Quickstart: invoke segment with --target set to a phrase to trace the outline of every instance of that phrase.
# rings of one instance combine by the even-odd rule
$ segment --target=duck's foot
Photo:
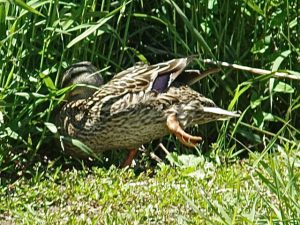
[[[121,168],[124,168],[128,166],[131,166],[133,160],[136,156],[138,151],[137,149],[131,149],[127,158],[121,165]]]
[[[168,116],[167,121],[167,126],[170,132],[176,136],[181,143],[188,147],[195,147],[198,142],[202,140],[203,139],[199,136],[193,136],[185,132],[181,127],[178,121],[177,120],[176,115],[173,114],[173,115]]]

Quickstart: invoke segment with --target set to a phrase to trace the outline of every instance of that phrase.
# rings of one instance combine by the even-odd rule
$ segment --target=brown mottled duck
[[[108,83],[104,84],[102,78],[95,67],[88,62],[83,62],[75,64],[63,75],[62,88],[74,84],[86,84],[96,86],[98,90],[92,89],[86,86],[80,86],[68,93],[66,101],[59,111],[56,123],[60,128],[62,134],[79,140],[91,149],[96,155],[108,150],[125,149],[132,150],[129,157],[124,166],[130,164],[136,152],[141,145],[169,134],[174,134],[181,143],[189,147],[193,147],[203,138],[186,133],[184,129],[191,126],[217,120],[221,120],[239,116],[236,112],[231,112],[220,108],[211,100],[191,89],[189,85],[200,79],[201,75],[193,72],[184,73],[184,69],[194,57],[189,57],[171,60],[153,65],[138,64],[115,75]],[[76,157],[87,157],[86,153],[68,143],[65,147],[67,152]]]

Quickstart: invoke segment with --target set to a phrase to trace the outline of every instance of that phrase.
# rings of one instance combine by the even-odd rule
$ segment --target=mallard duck
[[[169,134],[174,134],[181,143],[189,147],[194,147],[203,138],[186,133],[185,129],[196,124],[202,124],[217,120],[221,120],[239,116],[238,113],[225,110],[217,107],[215,103],[189,87],[193,83],[201,78],[201,74],[193,72],[183,73],[187,65],[192,61],[193,57],[175,59],[153,65],[149,65],[140,63],[117,74],[107,83],[103,85],[103,80],[93,65],[88,62],[83,62],[73,65],[63,76],[62,87],[74,84],[86,84],[96,86],[98,90],[82,85],[68,93],[66,101],[59,111],[57,122],[62,134],[79,140],[91,149],[96,155],[108,150],[123,149],[138,149],[141,145]],[[75,157],[87,157],[86,153],[75,147],[67,144],[65,150]],[[130,159],[124,164],[130,164]],[[132,150],[131,157],[135,154]]]

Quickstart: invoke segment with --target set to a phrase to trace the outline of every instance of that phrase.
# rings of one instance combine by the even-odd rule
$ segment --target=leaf
[[[264,117],[262,112],[260,109],[258,110],[253,114],[253,118],[254,122],[257,127],[262,128],[264,124]]]
[[[98,24],[92,26],[81,34],[75,38],[71,41],[69,43],[67,46],[67,48],[70,48],[77,43],[84,39],[91,34],[101,27],[103,25],[113,17],[114,16],[109,16],[111,17],[108,17],[100,19]]]
[[[251,52],[254,54],[260,54],[258,53],[262,54],[266,52],[265,51],[269,49],[269,45],[270,43],[268,42],[268,38],[266,38],[262,40],[259,40],[255,42],[254,43],[251,49]]]
[[[277,121],[276,117],[272,114],[271,113],[263,112],[263,116],[265,121]]]
[[[67,46],[67,48],[71,48],[74,45],[80,41],[84,39],[88,36],[94,32],[109,21],[112,17],[113,18],[116,13],[126,7],[125,6],[125,5],[132,1],[128,1],[116,9],[111,12],[105,17],[101,18],[97,23],[96,25],[93,25],[81,34],[75,38],[71,41],[69,43]]]
[[[4,39],[6,36],[6,28],[5,24],[6,16],[5,8],[5,4],[0,2],[0,40]]]
[[[284,82],[280,81],[276,84],[275,85],[273,89],[273,92],[290,93],[294,93],[294,88],[290,85]]]
[[[26,100],[29,100],[30,98],[30,94],[26,92],[16,92],[15,94],[16,96],[20,96],[26,98]]]
[[[65,140],[78,148],[83,152],[88,155],[92,157],[93,157],[101,162],[103,161],[99,156],[99,155],[95,153],[92,149],[79,140],[74,138],[62,136],[60,136],[60,137],[61,140]],[[62,147],[64,149],[63,143],[61,141]]]
[[[134,13],[131,15],[138,18],[142,18],[152,20],[157,21],[161,23],[166,26],[167,26],[167,23],[165,21],[158,17],[146,14],[140,13]]]
[[[191,154],[187,155],[179,155],[178,158],[182,165],[186,167],[195,167],[199,165],[199,164],[204,162],[204,159],[201,157],[194,155]]]
[[[260,105],[262,101],[262,98],[256,93],[258,92],[253,92],[253,94],[251,96],[250,101],[250,105],[252,109],[253,109]]]
[[[200,169],[193,171],[186,174],[185,176],[191,177],[196,179],[201,180],[205,179],[207,174],[206,171],[203,170],[203,169]]]
[[[27,4],[21,0],[13,0],[14,5],[15,4],[21,8],[25,10],[40,16],[45,17],[44,15],[32,7]]]
[[[287,50],[283,52],[279,55],[281,56],[278,56],[274,62],[272,67],[272,71],[277,71],[279,68],[283,60],[288,57],[291,53],[291,50]]]
[[[15,66],[13,65],[8,75],[5,83],[4,88],[8,88],[10,84],[13,79],[14,71]]]
[[[238,85],[235,91],[235,94],[228,107],[229,111],[230,110],[234,109],[235,104],[237,103],[241,95],[247,91],[251,86],[251,84],[247,83],[243,83]]]
[[[147,64],[149,63],[145,56],[140,52],[136,49],[132,47],[125,47],[125,50],[127,50],[127,49],[132,51],[139,60],[144,63]]]
[[[173,152],[169,154],[166,156],[166,158],[170,163],[173,167],[174,165],[179,167],[182,166],[182,165],[178,157],[177,153]]]
[[[43,80],[45,84],[48,88],[53,90],[56,89],[56,88],[51,78],[50,77],[50,76],[43,74],[45,73],[41,73],[39,74],[40,76]]]
[[[0,110],[0,128],[3,123],[4,125],[4,116],[2,112]]]
[[[169,154],[166,157],[172,166],[177,166],[181,168],[196,167],[201,163],[204,163],[204,158],[202,157],[190,154],[188,155],[178,155],[178,154],[174,152]]]
[[[258,135],[253,132],[248,130],[249,129],[239,128],[236,132],[240,134],[244,137],[250,141],[254,143],[261,143],[262,141],[259,135]]]
[[[52,123],[46,122],[44,122],[45,126],[54,134],[56,134],[58,130],[56,126]]]
[[[5,132],[1,133],[0,137],[3,138],[5,136],[7,136],[15,140],[22,140],[24,143],[24,140],[17,132],[13,131],[10,127],[6,127],[5,130]]]
[[[210,47],[205,40],[201,34],[194,26],[187,17],[182,10],[175,2],[176,1],[170,0],[166,0],[166,2],[173,6],[182,19],[184,23],[192,34],[194,34],[197,39],[197,40],[200,44],[206,51],[207,52],[214,58],[215,58],[213,53],[212,52]]]
[[[261,9],[260,8],[258,5],[251,0],[244,0],[244,1],[249,7],[262,16],[265,17],[264,11]]]
[[[209,0],[208,3],[208,9],[212,10],[213,9],[216,4],[217,6],[217,1],[215,0]]]

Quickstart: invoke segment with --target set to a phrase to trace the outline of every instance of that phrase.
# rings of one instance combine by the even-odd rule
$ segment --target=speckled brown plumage
[[[118,149],[130,149],[137,148],[143,144],[171,133],[174,133],[182,143],[192,147],[201,139],[200,137],[188,135],[183,130],[196,124],[201,124],[216,120],[238,116],[238,114],[218,108],[213,101],[193,90],[188,86],[189,80],[184,83],[176,83],[176,78],[181,75],[182,81],[182,72],[193,58],[189,57],[176,59],[154,65],[139,64],[115,75],[112,80],[102,86],[102,79],[96,79],[95,84],[100,89],[96,91],[88,91],[88,95],[83,87],[78,90],[74,89],[75,94],[69,93],[70,96],[66,103],[62,106],[57,118],[57,124],[60,128],[63,135],[78,139],[92,149],[95,154],[100,153],[104,151]],[[68,77],[67,85],[74,83],[92,83],[84,80],[88,73],[98,76],[95,68],[90,64],[85,61],[70,68],[64,76],[64,80]],[[68,145],[66,149],[74,156],[81,157],[86,155],[75,147]],[[76,76],[81,76],[80,80]]]

